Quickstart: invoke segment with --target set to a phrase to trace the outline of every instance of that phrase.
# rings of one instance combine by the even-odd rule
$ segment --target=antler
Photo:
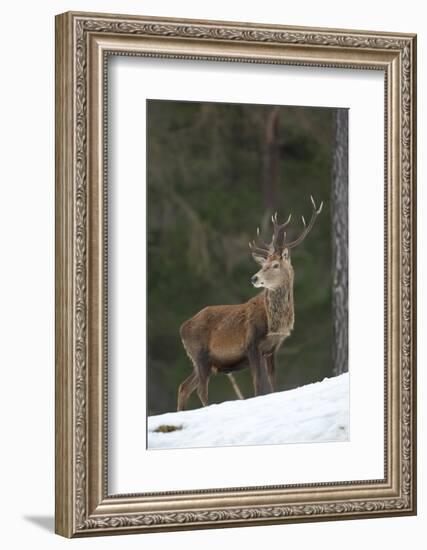
[[[261,247],[256,244],[255,239],[251,242],[249,242],[249,248],[251,249],[252,253],[253,254],[257,254],[261,256],[266,259],[272,251],[271,244],[266,243],[260,239],[260,230],[258,226],[257,231],[257,237],[260,243]]]
[[[300,244],[311,230],[317,217],[320,213],[323,206],[323,201],[317,209],[317,207],[312,196],[310,197],[313,207],[312,215],[309,224],[307,225],[303,215],[302,218],[304,229],[300,236],[292,242],[286,243],[286,233],[285,229],[290,222],[292,215],[290,214],[287,220],[282,224],[278,224],[277,211],[271,218],[273,225],[273,235],[271,243],[268,244],[260,239],[260,231],[257,227],[257,232],[258,244],[254,241],[250,242],[249,244],[252,254],[260,256],[266,260],[270,254],[276,253],[281,254],[285,248],[289,249],[295,247]]]
[[[283,231],[289,223],[291,219],[291,214],[288,218],[285,223],[279,225],[277,218],[277,211],[271,218],[273,225],[273,234],[272,241],[268,244],[260,239],[260,230],[258,226],[257,231],[257,237],[259,242],[258,244],[254,241],[248,244],[253,254],[257,254],[265,258],[275,252],[279,252],[283,246],[284,241],[286,237],[286,232]],[[281,245],[280,240],[282,243]]]
[[[287,220],[283,224],[279,224],[277,220],[277,211],[271,218],[273,225],[273,231],[274,231],[271,245],[273,250],[277,252],[281,251],[285,242],[286,237],[286,233],[284,230],[290,222],[292,215],[291,213]],[[279,241],[281,237],[281,242]]]
[[[320,213],[322,209],[323,205],[323,200],[320,205],[318,209],[312,196],[310,196],[311,201],[313,206],[312,215],[309,223],[307,226],[306,224],[304,216],[302,216],[302,221],[304,226],[304,230],[298,238],[291,242],[285,244],[286,248],[291,248],[295,247],[301,243],[305,238],[311,230],[314,224],[317,217]]]

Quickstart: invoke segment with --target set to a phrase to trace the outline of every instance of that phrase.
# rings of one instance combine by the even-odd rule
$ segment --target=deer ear
[[[289,250],[288,248],[284,248],[282,252],[282,259],[288,260],[290,255]]]
[[[252,256],[255,261],[260,265],[262,266],[265,264],[266,260],[266,258],[261,255],[260,255],[256,253],[252,253]]]

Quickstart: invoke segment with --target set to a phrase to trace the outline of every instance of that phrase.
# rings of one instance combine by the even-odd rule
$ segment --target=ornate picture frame
[[[69,12],[56,17],[56,429],[56,532],[66,537],[74,537],[156,531],[241,526],[310,521],[409,515],[416,514],[416,89],[416,36],[409,34],[275,26],[230,22],[201,21]],[[219,61],[297,65],[302,67],[364,69],[384,72],[385,254],[385,374],[384,479],[255,487],[117,495],[108,493],[107,371],[106,304],[105,272],[107,260],[106,235],[106,110],[107,92],[106,61],[110,55],[190,59],[206,62]]]

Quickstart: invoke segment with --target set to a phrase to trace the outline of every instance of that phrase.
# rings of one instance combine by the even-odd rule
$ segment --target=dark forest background
[[[179,330],[181,323],[207,305],[242,303],[260,291],[250,285],[250,277],[259,269],[249,253],[248,242],[255,238],[258,225],[265,240],[271,239],[270,215],[277,210],[282,221],[292,212],[293,220],[289,238],[294,238],[302,229],[301,214],[308,220],[311,213],[310,195],[325,204],[314,228],[303,244],[293,251],[292,260],[295,272],[295,326],[292,334],[284,343],[277,357],[277,385],[279,392],[333,376],[332,351],[333,329],[331,298],[331,218],[330,205],[334,143],[334,109],[320,108],[185,102],[149,100],[147,104],[148,260],[148,335],[147,358],[149,415],[176,410],[177,387],[191,372],[192,366],[181,344]],[[211,377],[208,400],[212,403],[237,398],[226,375]],[[253,396],[251,377],[248,370],[236,373],[235,377],[245,397]],[[189,403],[190,408],[201,407],[195,392]]]

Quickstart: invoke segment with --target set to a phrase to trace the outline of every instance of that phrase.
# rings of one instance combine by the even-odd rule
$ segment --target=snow
[[[153,449],[272,444],[349,441],[349,374],[345,374],[291,390],[269,394],[244,400],[230,401],[193,410],[162,414],[148,418],[148,448]],[[154,431],[162,426],[179,428],[166,433]]]

